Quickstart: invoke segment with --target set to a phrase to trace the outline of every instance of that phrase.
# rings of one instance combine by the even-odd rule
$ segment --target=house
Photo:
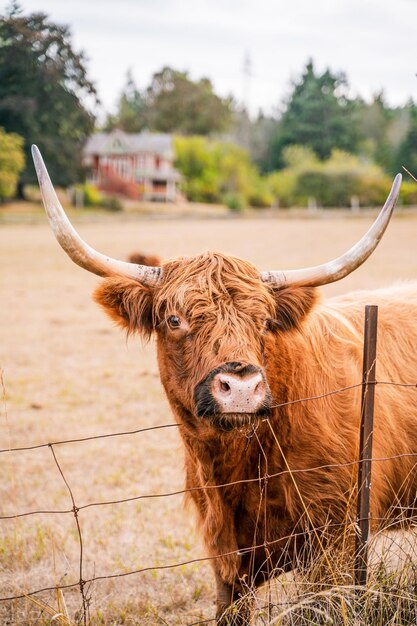
[[[107,133],[102,132],[93,134],[89,139],[84,149],[84,163],[89,169],[90,173],[89,180],[103,191],[122,194],[133,199],[154,200],[171,202],[176,200],[178,194],[177,185],[182,176],[173,167],[174,154],[171,135],[146,132],[136,133],[128,133],[117,129]]]

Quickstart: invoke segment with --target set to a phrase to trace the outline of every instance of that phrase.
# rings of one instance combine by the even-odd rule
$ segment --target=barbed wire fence
[[[364,338],[364,360],[363,377],[361,382],[312,396],[276,404],[271,408],[282,408],[296,404],[312,402],[362,387],[361,425],[361,442],[358,460],[341,463],[325,464],[307,468],[292,469],[288,467],[278,472],[219,484],[212,484],[161,493],[142,494],[126,498],[93,502],[82,504],[76,502],[73,491],[59,460],[57,450],[61,446],[95,440],[130,436],[151,431],[176,428],[182,428],[178,423],[169,423],[132,430],[48,442],[35,445],[5,448],[0,450],[0,455],[48,448],[51,454],[51,461],[58,471],[68,493],[72,504],[71,508],[30,510],[8,515],[0,515],[0,520],[9,520],[38,515],[73,515],[79,544],[78,580],[64,584],[56,584],[7,596],[0,596],[0,603],[11,602],[31,597],[45,592],[74,589],[78,587],[82,605],[80,621],[83,626],[87,626],[89,619],[89,589],[93,583],[136,575],[151,571],[168,570],[193,564],[206,562],[234,555],[242,556],[261,548],[267,548],[275,544],[304,535],[305,531],[290,534],[272,541],[264,540],[260,544],[211,556],[205,556],[172,563],[145,567],[129,571],[84,577],[84,547],[80,512],[88,508],[107,506],[147,499],[164,498],[198,491],[220,489],[240,484],[261,483],[287,474],[294,475],[325,470],[358,466],[358,508],[356,521],[358,525],[357,539],[355,550],[355,584],[362,585],[366,582],[370,513],[369,509],[370,487],[370,476],[372,464],[408,458],[417,457],[417,451],[381,457],[372,457],[373,407],[373,396],[377,386],[393,386],[417,390],[417,383],[388,380],[379,380],[375,379],[377,315],[373,314]],[[315,532],[332,528],[343,527],[346,523],[327,523],[322,527],[314,527]],[[215,622],[215,617],[194,622],[188,626]],[[4,380],[1,376],[1,382],[5,398]],[[383,521],[386,519],[372,517],[374,521]],[[270,427],[269,419],[264,419]]]

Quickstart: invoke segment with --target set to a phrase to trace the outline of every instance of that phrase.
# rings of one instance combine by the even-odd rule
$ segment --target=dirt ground
[[[91,300],[90,294],[100,279],[76,267],[60,249],[46,223],[0,225],[0,366],[2,373],[0,420],[0,449],[139,429],[174,422],[159,382],[153,343],[144,346],[134,337],[127,341]],[[284,269],[319,263],[341,254],[363,234],[371,223],[371,217],[319,217],[315,219],[123,220],[118,216],[78,224],[79,233],[96,249],[122,259],[136,249],[168,258],[216,249],[246,258],[262,269]],[[81,509],[79,517],[83,543],[83,579],[188,561],[205,555],[194,531],[192,512],[184,508],[182,495]],[[129,435],[55,446],[54,451],[78,505],[181,490],[183,483],[183,456],[176,427]],[[213,617],[214,593],[210,567],[205,562],[96,582],[87,589],[93,622],[103,624],[188,624]],[[73,513],[41,514],[0,521],[0,597],[18,594],[58,584],[71,584],[79,579],[79,539]],[[1,453],[0,517],[38,510],[71,510],[72,501],[48,447],[16,453]],[[417,277],[417,216],[395,216],[377,250],[362,268],[341,282],[322,289],[325,296],[360,288],[371,288]],[[0,603],[1,624],[49,624],[47,613],[28,600]],[[75,619],[81,603],[78,589],[63,592],[70,616]],[[39,595],[43,602],[58,608],[54,591]]]

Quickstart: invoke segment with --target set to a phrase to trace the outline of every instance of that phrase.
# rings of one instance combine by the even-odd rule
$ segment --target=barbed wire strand
[[[32,450],[49,447],[51,445],[55,446],[60,445],[83,442],[99,439],[123,436],[132,435],[159,429],[172,428],[181,428],[181,424],[175,423],[157,425],[128,431],[121,431],[113,433],[107,433],[99,435],[93,435],[85,437],[60,440],[29,446],[24,446],[0,449],[0,453],[6,453]],[[280,408],[291,405],[320,399],[337,394],[363,386],[365,382],[360,382],[321,394],[313,396],[288,401],[272,405],[271,408]],[[391,381],[376,381],[366,384],[373,385],[386,385],[397,386],[407,388],[417,388],[417,383],[406,383]]]
[[[396,454],[384,457],[374,457],[351,461],[343,463],[331,464],[325,464],[308,468],[304,468],[284,469],[278,472],[252,478],[244,479],[218,484],[209,484],[196,487],[192,487],[174,491],[154,494],[144,494],[121,499],[105,501],[91,502],[77,507],[78,511],[89,508],[127,503],[143,499],[151,499],[175,496],[198,491],[206,491],[214,489],[220,489],[241,484],[263,481],[267,481],[288,474],[296,474],[313,472],[325,469],[330,469],[352,467],[359,464],[364,461],[377,462],[383,462],[395,460],[402,458],[408,458],[417,457],[417,452]],[[15,514],[0,516],[0,520],[9,520],[39,514],[64,514],[73,513],[73,508],[69,509],[43,510],[36,510]]]
[[[97,439],[101,439],[121,436],[132,435],[144,432],[161,429],[175,427],[180,427],[176,422],[171,424],[167,424],[157,425],[129,431],[123,431],[112,433],[107,433],[100,435],[90,436],[65,440],[61,440],[28,446],[0,449],[0,453],[34,450],[37,449],[49,447],[51,445],[55,446],[72,443],[76,443],[89,441]]]
[[[211,561],[222,558],[235,555],[242,556],[259,549],[274,545],[280,542],[284,542],[299,537],[305,537],[306,534],[314,534],[314,532],[345,527],[350,524],[356,526],[356,521],[342,522],[327,523],[317,527],[304,529],[273,540],[266,541],[246,548],[242,548],[215,555],[211,555],[163,565],[154,566],[150,566],[125,572],[121,572],[114,574],[100,575],[89,578],[83,580],[84,585],[99,581],[117,579],[148,572],[173,569],[198,563]],[[11,601],[25,598],[34,595],[58,589],[65,590],[79,587],[81,581],[77,581],[73,583],[61,584],[57,584],[17,595],[5,597],[0,597],[0,602]],[[386,517],[373,517],[373,521],[387,521]],[[398,521],[393,520],[392,526],[396,525]]]
[[[248,547],[234,550],[215,555],[211,555],[163,565],[151,566],[125,572],[121,572],[114,574],[100,575],[89,578],[83,580],[84,584],[90,583],[98,581],[115,579],[143,573],[176,568],[203,562],[210,561],[235,555],[242,556],[259,549],[269,546],[292,539],[305,536],[309,532],[314,532],[308,529],[297,532],[293,532],[285,536]],[[0,602],[16,600],[40,593],[56,590],[58,588],[63,590],[74,588],[79,586],[79,581],[75,581],[77,582],[41,588],[34,591],[24,593],[17,595],[5,597],[0,597]],[[339,528],[345,526],[346,522],[328,523],[314,529],[319,531],[331,528]]]

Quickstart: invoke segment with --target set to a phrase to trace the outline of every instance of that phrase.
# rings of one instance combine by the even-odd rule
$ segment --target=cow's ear
[[[286,331],[298,327],[305,317],[310,311],[318,299],[317,289],[308,287],[287,287],[278,290],[274,290],[273,294],[276,302],[276,315],[274,320],[271,320],[271,330],[282,330]]]
[[[153,297],[152,289],[142,285],[132,279],[114,277],[105,279],[94,292],[93,297],[98,304],[103,307],[107,314],[121,326],[127,330],[129,334],[136,332],[142,334],[145,338],[149,338],[154,328],[153,321],[152,307]]]

